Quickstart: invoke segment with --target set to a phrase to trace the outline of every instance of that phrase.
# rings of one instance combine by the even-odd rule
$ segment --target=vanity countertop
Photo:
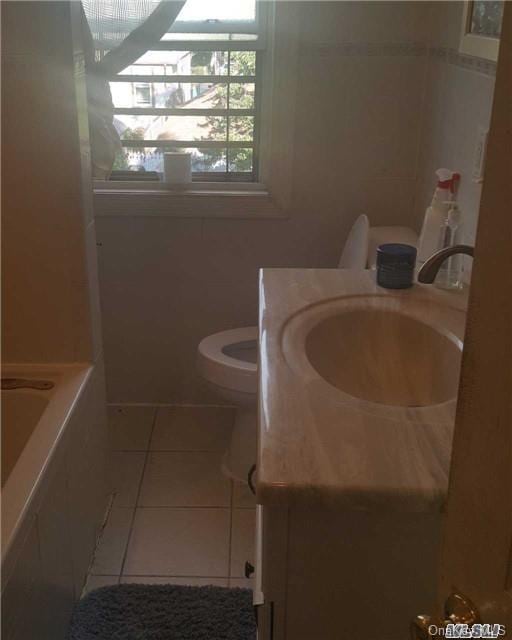
[[[416,309],[417,317],[460,342],[463,338],[467,298],[466,294],[446,292],[429,285],[418,285],[406,290],[387,290],[376,286],[374,272],[331,269],[262,269],[260,277],[260,310],[259,425],[257,494],[258,502],[265,505],[324,506],[331,508],[374,509],[381,507],[406,511],[437,510],[443,502],[447,488],[456,400],[452,399],[432,406],[395,406],[365,401],[342,393],[323,379],[310,367],[299,371],[290,358],[290,328],[300,312],[346,299],[358,300],[372,308],[372,300],[399,308],[404,304]],[[404,350],[415,347],[404,343]]]

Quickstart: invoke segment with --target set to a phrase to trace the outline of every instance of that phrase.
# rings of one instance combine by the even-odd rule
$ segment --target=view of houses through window
[[[115,111],[114,124],[122,141],[123,149],[116,159],[114,170],[151,171],[161,172],[163,168],[163,153],[170,150],[185,149],[192,154],[192,168],[195,173],[229,174],[240,179],[253,179],[255,171],[256,103],[257,53],[253,50],[207,50],[203,48],[196,50],[174,50],[162,49],[149,51],[112,80],[111,89]]]

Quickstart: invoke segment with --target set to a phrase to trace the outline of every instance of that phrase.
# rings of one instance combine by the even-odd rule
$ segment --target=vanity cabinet
[[[409,639],[409,629],[405,623],[419,613],[435,609],[436,570],[441,516],[437,513],[401,513],[331,510],[325,508],[266,506],[258,506],[256,553],[255,597],[258,613],[258,640],[405,640]]]
[[[373,272],[337,269],[263,269],[260,276],[260,352],[258,410],[258,467],[256,493],[259,509],[257,591],[260,615],[259,640],[408,640],[410,619],[423,612],[434,611],[442,508],[446,497],[465,318],[466,297],[419,284],[402,291],[378,288]]]

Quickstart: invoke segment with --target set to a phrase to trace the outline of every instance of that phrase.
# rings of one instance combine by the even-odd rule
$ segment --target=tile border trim
[[[331,55],[338,55],[350,57],[355,56],[373,57],[376,56],[411,56],[420,57],[426,55],[428,48],[424,43],[412,42],[390,42],[386,43],[354,42],[346,42],[342,43],[319,43],[305,44],[300,47],[300,55],[317,55],[324,57]]]
[[[471,71],[481,73],[490,76],[495,76],[496,72],[496,62],[482,58],[461,53],[453,48],[443,47],[431,47],[429,50],[429,57],[435,60]]]
[[[447,47],[430,47],[423,43],[417,42],[388,42],[380,43],[358,42],[346,42],[344,43],[321,43],[305,44],[300,47],[300,56],[312,56],[325,57],[337,55],[347,57],[376,57],[380,56],[399,57],[422,57],[427,56],[432,59],[469,70],[490,76],[494,76],[496,72],[496,62],[461,53],[455,49]]]

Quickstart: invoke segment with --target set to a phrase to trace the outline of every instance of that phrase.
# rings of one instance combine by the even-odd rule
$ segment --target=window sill
[[[94,208],[96,217],[113,216],[163,217],[236,218],[284,218],[288,217],[283,210],[274,200],[263,185],[251,183],[197,183],[185,188],[171,188],[160,183],[95,183],[94,194]]]

